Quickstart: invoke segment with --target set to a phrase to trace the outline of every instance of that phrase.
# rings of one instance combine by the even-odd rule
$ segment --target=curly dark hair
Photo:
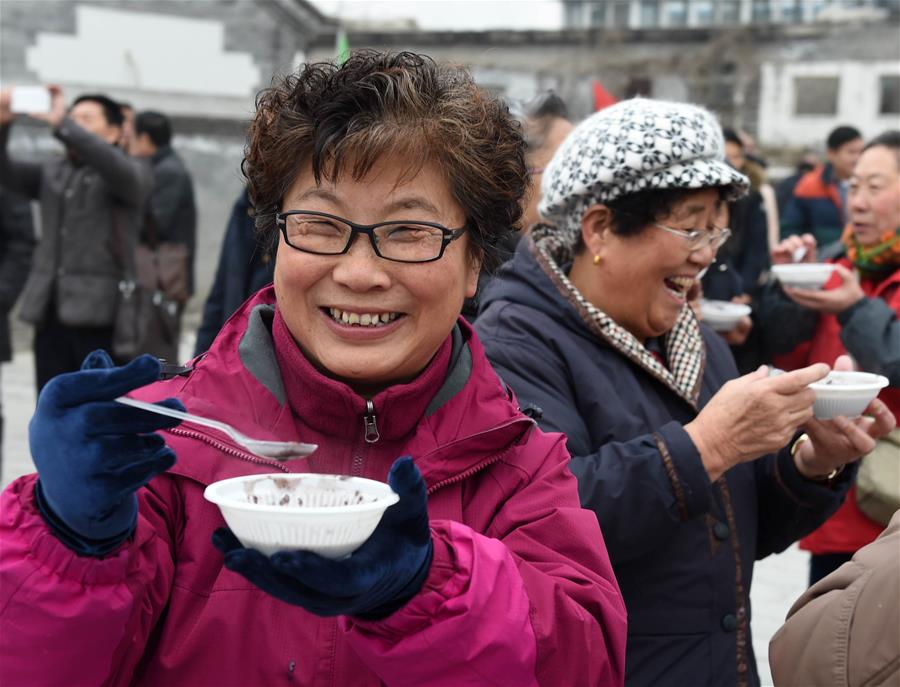
[[[272,240],[276,238],[274,216],[285,192],[303,167],[310,164],[317,183],[347,173],[361,180],[380,158],[390,155],[408,162],[411,175],[427,163],[433,163],[446,175],[452,196],[465,212],[473,254],[489,270],[497,264],[497,245],[521,220],[520,200],[527,189],[528,179],[521,128],[503,103],[478,87],[465,68],[439,65],[427,56],[407,52],[393,53],[364,50],[355,52],[341,65],[326,62],[304,65],[298,73],[279,79],[256,97],[257,112],[250,129],[242,167],[257,214],[257,229]]]

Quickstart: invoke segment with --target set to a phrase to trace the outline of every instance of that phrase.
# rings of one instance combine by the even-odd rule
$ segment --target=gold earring
[[[595,265],[599,265],[601,261],[601,257],[600,256],[595,254],[593,258],[593,264]]]

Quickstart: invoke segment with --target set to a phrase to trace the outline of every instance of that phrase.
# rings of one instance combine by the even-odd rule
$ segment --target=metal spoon
[[[315,444],[251,439],[226,423],[210,419],[151,403],[122,396],[115,399],[117,402],[151,412],[179,419],[194,424],[216,429],[227,435],[234,441],[249,451],[262,457],[271,458],[283,461],[312,454],[319,447]]]

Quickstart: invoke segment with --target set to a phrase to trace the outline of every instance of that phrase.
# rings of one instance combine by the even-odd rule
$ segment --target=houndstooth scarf
[[[573,245],[567,232],[560,232],[558,228],[547,224],[539,224],[533,228],[530,237],[532,250],[540,266],[566,299],[574,306],[589,329],[613,348],[660,381],[685,400],[696,410],[698,406],[706,351],[698,323],[692,309],[685,304],[672,329],[664,337],[668,368],[664,365],[631,333],[586,299],[569,279],[561,266],[571,263],[574,257]]]

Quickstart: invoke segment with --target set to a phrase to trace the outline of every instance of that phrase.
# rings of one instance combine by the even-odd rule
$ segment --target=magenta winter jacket
[[[462,320],[424,372],[410,384],[390,387],[368,403],[344,385],[317,373],[299,351],[273,307],[272,288],[260,292],[231,318],[207,355],[196,361],[191,373],[141,390],[138,397],[154,400],[176,395],[190,411],[226,420],[253,437],[311,441],[321,446],[311,458],[282,464],[249,455],[221,436],[185,425],[165,435],[178,456],[175,466],[140,491],[140,514],[135,536],[106,558],[78,557],[50,534],[33,500],[34,474],[17,480],[3,492],[0,567],[0,674],[4,687],[48,685],[248,686],[485,685],[622,685],[626,626],[625,609],[594,514],[581,510],[562,435],[542,433],[517,407],[487,363],[476,336]],[[385,620],[323,619],[275,599],[222,566],[222,556],[210,545],[211,532],[224,524],[217,507],[203,500],[202,491],[213,481],[250,473],[309,471],[352,474],[384,480],[394,458],[412,454],[427,483],[435,559],[423,589],[412,601]]]

